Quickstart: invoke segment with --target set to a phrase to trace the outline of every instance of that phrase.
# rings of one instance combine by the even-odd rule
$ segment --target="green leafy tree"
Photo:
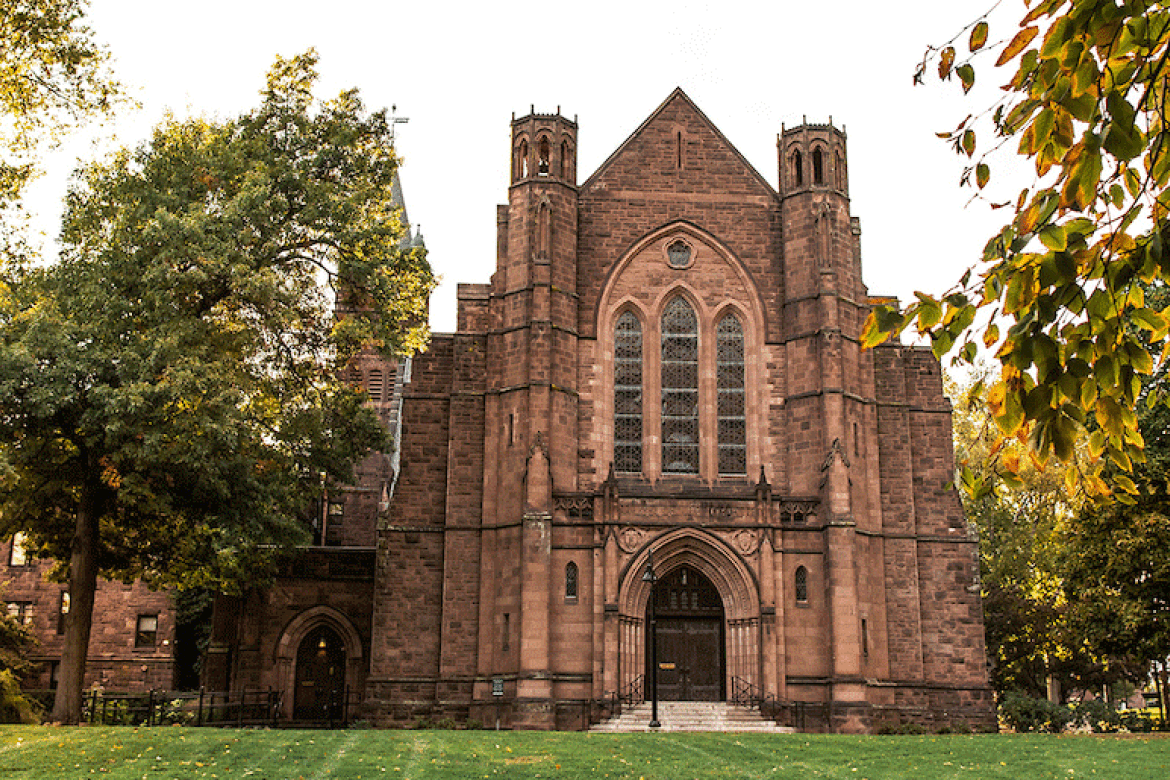
[[[1166,310],[1147,305],[1143,286],[1156,280],[1170,282],[1170,192],[1170,126],[1167,122],[1170,7],[1154,0],[1025,0],[1028,7],[1015,32],[993,45],[989,17],[978,18],[946,46],[928,50],[915,78],[921,81],[936,64],[939,78],[956,80],[965,92],[973,86],[981,54],[999,51],[995,65],[1011,72],[998,102],[942,134],[969,163],[963,181],[983,193],[1011,147],[1034,168],[1035,181],[999,206],[1011,212],[1010,222],[984,246],[980,263],[963,276],[956,288],[941,297],[921,293],[904,311],[889,307],[874,310],[862,339],[870,346],[910,326],[929,337],[938,356],[957,348],[957,360],[975,361],[980,340],[1000,361],[999,376],[990,385],[989,403],[1003,437],[1023,434],[1042,463],[1055,456],[1065,463],[1067,483],[1095,496],[1115,495],[1126,501],[1137,487],[1126,473],[1145,456],[1135,409],[1146,377],[1152,372],[1170,325]],[[1087,436],[1090,461],[1074,458],[1077,440]],[[1151,403],[1163,400],[1161,391],[1149,395]]]
[[[1153,665],[1164,663],[1170,655],[1170,470],[1170,410],[1162,404],[1151,408],[1139,408],[1139,428],[1146,442],[1147,461],[1137,466],[1133,474],[1139,490],[1133,505],[1087,506],[1070,518],[1063,528],[1061,570],[1075,628],[1086,644],[1117,659],[1131,680],[1141,682]],[[1157,384],[1167,380],[1164,369],[1154,380]]]
[[[32,665],[27,659],[28,654],[36,645],[34,636],[17,618],[6,611],[0,611],[0,723],[25,722],[36,722],[37,707],[21,692],[20,682],[32,669]],[[0,591],[0,606],[4,603]]]
[[[0,438],[11,469],[0,486],[0,535],[24,530],[34,551],[60,561],[71,595],[53,720],[77,723],[97,577],[140,578],[155,586],[237,588],[263,574],[274,549],[307,540],[298,516],[325,481],[348,482],[354,462],[371,448],[385,446],[385,434],[361,393],[337,381],[337,370],[365,343],[389,353],[404,353],[424,345],[426,300],[435,282],[421,249],[403,248],[404,229],[392,193],[397,161],[385,112],[368,113],[353,90],[323,103],[313,98],[316,56],[311,53],[275,63],[259,107],[231,121],[167,120],[143,146],[84,170],[68,199],[61,261],[45,269],[11,269],[0,299]],[[334,320],[330,293],[345,295],[363,315]]]
[[[966,516],[977,528],[980,544],[982,598],[988,652],[992,662],[991,683],[1001,698],[1012,690],[1037,699],[1046,697],[1049,678],[1056,678],[1065,692],[1073,678],[1084,675],[1093,665],[1092,658],[1070,642],[1064,595],[1058,565],[1061,521],[1078,508],[1058,475],[1042,467],[1024,441],[1002,438],[987,404],[985,384],[977,377],[961,387],[948,380],[947,390],[954,403],[954,436],[956,452],[962,454],[956,477],[969,488],[960,492]]]
[[[35,173],[39,152],[60,138],[60,134],[92,115],[109,114],[118,99],[119,87],[108,70],[108,53],[93,40],[92,33],[83,23],[86,0],[0,0],[0,172],[0,207],[13,204]]]

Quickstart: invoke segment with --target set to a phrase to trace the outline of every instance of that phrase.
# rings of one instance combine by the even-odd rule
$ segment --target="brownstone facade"
[[[435,335],[427,351],[400,365],[366,354],[350,368],[350,380],[365,384],[397,439],[396,451],[364,462],[358,485],[325,502],[315,530],[318,543],[270,589],[219,603],[204,676],[209,687],[281,689],[286,715],[307,717],[325,689],[347,690],[365,717],[382,725],[448,717],[519,728],[582,728],[603,714],[610,696],[644,696],[650,674],[648,605],[655,600],[659,693],[665,698],[729,699],[743,690],[776,698],[797,726],[811,730],[868,731],[905,721],[985,727],[995,723],[986,669],[976,547],[952,489],[951,417],[939,366],[927,349],[892,344],[863,352],[857,338],[873,301],[861,279],[859,224],[850,214],[845,133],[827,124],[783,129],[778,147],[778,189],[757,173],[681,91],[675,91],[590,178],[577,183],[577,124],[559,115],[532,115],[513,120],[509,203],[499,207],[496,270],[489,284],[460,285],[457,332]]]
[[[991,725],[975,547],[953,490],[949,406],[942,393],[940,367],[927,350],[894,344],[863,352],[857,338],[872,301],[861,279],[858,221],[849,214],[846,137],[833,126],[805,125],[781,133],[778,191],[756,172],[681,91],[676,91],[588,180],[576,181],[577,124],[557,114],[514,119],[510,199],[498,211],[497,269],[489,285],[460,285],[458,331],[436,336],[429,351],[415,358],[403,393],[401,471],[388,511],[380,519],[365,707],[379,723],[445,716],[530,728],[580,728],[596,717],[607,694],[646,690],[648,563],[658,577],[660,690],[671,698],[728,698],[738,689],[765,692],[801,711],[805,728],[863,732],[893,721]]]
[[[86,685],[121,691],[174,688],[176,630],[174,608],[168,593],[151,590],[142,582],[127,583],[100,581],[95,598],[95,617],[90,640],[86,674]],[[40,689],[55,688],[57,671],[64,640],[64,613],[69,607],[66,584],[48,581],[51,562],[24,557],[17,541],[11,540],[0,548],[0,599],[7,603],[8,612],[31,629],[37,640],[30,657],[36,665],[36,673],[25,682],[26,687]]]

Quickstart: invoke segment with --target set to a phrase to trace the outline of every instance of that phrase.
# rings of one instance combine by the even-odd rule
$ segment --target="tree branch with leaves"
[[[963,180],[978,193],[987,193],[996,166],[1011,166],[1004,144],[1015,142],[1017,155],[1030,161],[1035,178],[1014,197],[991,205],[1011,212],[1010,221],[986,243],[978,262],[943,296],[919,292],[907,307],[877,307],[866,322],[862,342],[871,347],[909,328],[929,338],[937,357],[954,351],[956,362],[975,362],[982,346],[999,360],[999,375],[990,383],[988,401],[1002,436],[1028,443],[1041,465],[1059,459],[1067,486],[1095,497],[1131,501],[1137,487],[1127,472],[1144,458],[1136,404],[1165,402],[1163,391],[1143,393],[1143,381],[1164,358],[1170,317],[1165,309],[1146,304],[1146,286],[1170,283],[1170,129],[1167,116],[1170,84],[1170,7],[1147,0],[1033,0],[1010,40],[989,46],[990,22],[986,16],[973,21],[953,42],[966,38],[967,54],[960,61],[954,44],[928,51],[914,78],[922,80],[936,59],[941,80],[956,80],[965,92],[972,87],[980,57],[999,51],[995,67],[1015,69],[998,101],[943,135],[969,163]],[[1073,457],[1077,441],[1087,438],[1089,462]]]

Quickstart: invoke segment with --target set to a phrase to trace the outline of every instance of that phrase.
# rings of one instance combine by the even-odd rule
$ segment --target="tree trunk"
[[[74,726],[80,722],[87,655],[92,623],[95,592],[97,583],[98,529],[100,478],[96,469],[88,468],[88,473],[83,483],[79,503],[69,565],[69,585],[70,603],[65,622],[65,633],[57,687],[51,721]]]

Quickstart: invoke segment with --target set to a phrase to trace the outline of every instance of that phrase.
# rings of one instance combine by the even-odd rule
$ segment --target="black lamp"
[[[658,719],[658,671],[656,621],[656,609],[654,587],[657,580],[652,561],[652,552],[649,552],[647,566],[641,581],[650,584],[649,611],[650,644],[651,666],[651,676],[650,680],[652,699],[652,717],[648,725],[652,728],[659,728],[661,725]]]

